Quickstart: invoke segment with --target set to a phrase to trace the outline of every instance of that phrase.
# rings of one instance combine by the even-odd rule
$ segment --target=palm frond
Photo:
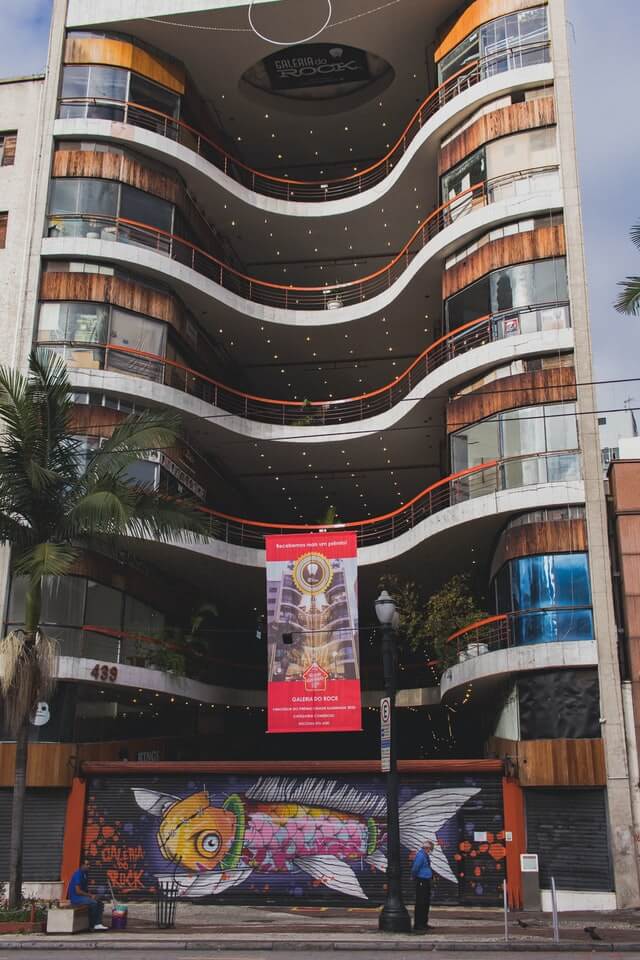
[[[105,474],[121,474],[127,467],[148,455],[150,451],[176,446],[180,425],[179,417],[165,412],[144,411],[130,416],[114,430],[112,436],[106,440],[90,459],[87,470],[88,475],[99,477]]]
[[[629,277],[622,281],[617,285],[623,289],[615,303],[615,308],[618,312],[629,315],[640,316],[640,277]],[[640,226],[639,229],[639,238],[640,236]]]
[[[640,222],[632,227],[630,231],[630,236],[632,241],[636,247],[640,248]]]
[[[11,544],[15,546],[23,548],[31,544],[33,540],[32,529],[28,523],[21,517],[7,513],[0,509],[0,543],[5,544]]]
[[[173,542],[184,543],[205,542],[214,535],[214,524],[210,522],[208,516],[194,503],[190,501],[162,498],[142,487],[135,487],[134,492],[136,497],[134,510],[128,526],[128,534],[135,537],[156,539],[162,542]]]
[[[33,583],[47,576],[62,576],[67,573],[77,558],[78,550],[67,543],[43,542],[34,545],[23,551],[17,550],[13,562],[14,572],[18,575],[27,575]]]
[[[64,533],[70,539],[83,536],[125,535],[133,514],[135,499],[134,490],[114,477],[111,488],[106,488],[104,484],[99,488],[95,488],[79,498],[67,515],[64,522]]]

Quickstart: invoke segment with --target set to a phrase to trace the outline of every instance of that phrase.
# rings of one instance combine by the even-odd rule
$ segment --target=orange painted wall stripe
[[[520,855],[526,851],[526,835],[524,797],[522,789],[516,779],[510,778],[504,778],[502,782],[503,790],[504,822],[505,834],[510,831],[513,837],[509,843],[505,841],[508,903],[510,909],[522,909],[522,884],[520,862]]]
[[[67,887],[72,874],[80,865],[81,859],[86,793],[86,780],[74,777],[67,802],[64,831],[61,870],[61,878],[63,886],[62,897],[66,898]]]

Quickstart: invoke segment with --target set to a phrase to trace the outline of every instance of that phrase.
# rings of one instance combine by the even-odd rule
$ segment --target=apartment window
[[[498,613],[518,613],[513,624],[513,639],[517,646],[549,642],[593,640],[593,629],[588,561],[587,553],[564,553],[524,557],[507,562],[498,573],[492,585]]]
[[[572,451],[578,448],[577,420],[574,403],[546,405],[522,408],[506,411],[458,431],[451,436],[452,471],[457,472],[494,459],[515,458],[558,451]],[[565,468],[573,470],[573,464],[554,457],[550,462],[550,473],[548,483],[568,478],[564,474]],[[504,468],[513,472],[525,468],[536,473],[539,463],[545,463],[532,457],[530,461],[515,460]],[[508,485],[521,485],[516,482]]]
[[[549,55],[546,45],[548,38],[547,14],[545,7],[541,6],[500,17],[484,25],[468,36],[440,61],[438,65],[439,84],[444,82],[473,60],[481,59],[481,74],[483,78],[511,69],[548,61]]]
[[[524,308],[562,303],[568,300],[568,288],[565,258],[551,258],[550,259],[512,265],[495,270],[461,290],[448,299],[445,304],[445,329],[449,331],[488,313],[496,314],[506,311],[520,311]],[[555,329],[567,325],[562,322],[553,327],[553,319],[550,314],[543,324],[543,328]],[[516,332],[531,332],[537,328],[532,320],[531,329]]]
[[[6,245],[6,237],[8,217],[8,213],[4,212],[0,212],[0,249],[4,249]]]
[[[0,133],[0,166],[10,166],[14,164],[16,147],[17,135],[16,131]]]

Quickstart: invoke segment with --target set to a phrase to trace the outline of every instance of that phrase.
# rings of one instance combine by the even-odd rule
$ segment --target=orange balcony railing
[[[153,226],[124,218],[90,214],[50,214],[48,221],[48,237],[93,239],[119,242],[147,248],[183,264],[234,294],[248,301],[285,310],[334,310],[368,301],[390,288],[410,265],[417,254],[444,229],[476,208],[506,198],[517,190],[518,199],[542,185],[548,191],[551,177],[557,178],[558,168],[554,166],[515,172],[470,187],[440,206],[422,221],[399,252],[378,270],[356,279],[333,284],[311,285],[282,284],[253,277],[230,265],[188,240]]]
[[[579,450],[540,453],[500,460],[494,460],[465,469],[437,481],[391,512],[372,518],[328,525],[289,523],[282,524],[249,520],[204,507],[199,508],[209,516],[209,533],[212,538],[241,546],[264,549],[264,535],[310,532],[356,532],[359,547],[370,546],[391,540],[405,533],[429,517],[450,506],[505,489],[580,479],[581,473]]]
[[[535,608],[490,616],[477,621],[453,633],[447,641],[459,663],[495,651],[517,646],[523,646],[551,642],[585,640],[593,640],[593,626],[591,608],[583,606],[557,606]]]
[[[278,176],[256,170],[235,157],[209,137],[183,121],[141,104],[107,98],[63,98],[59,104],[59,115],[64,118],[84,115],[90,118],[114,120],[149,130],[181,144],[213,164],[238,183],[259,194],[295,202],[325,202],[359,194],[376,185],[388,176],[426,122],[454,98],[493,74],[549,60],[550,46],[548,41],[516,46],[468,63],[428,95],[422,102],[397,139],[384,156],[365,168],[344,177],[307,180]]]
[[[374,390],[346,398],[306,401],[273,399],[259,396],[228,386],[189,367],[158,355],[129,347],[87,341],[41,340],[38,345],[59,351],[73,369],[106,369],[156,381],[200,399],[236,416],[253,421],[303,427],[311,427],[360,421],[391,409],[406,398],[413,388],[439,367],[477,347],[519,334],[568,327],[570,322],[568,305],[565,301],[522,307],[478,318],[456,328],[435,341],[392,381]]]

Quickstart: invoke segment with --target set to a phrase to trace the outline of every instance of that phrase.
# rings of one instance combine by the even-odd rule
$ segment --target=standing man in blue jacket
[[[434,842],[427,840],[416,854],[412,867],[411,873],[416,885],[414,932],[423,932],[430,929],[428,922],[431,894],[431,882],[433,877],[430,856],[434,848]]]

